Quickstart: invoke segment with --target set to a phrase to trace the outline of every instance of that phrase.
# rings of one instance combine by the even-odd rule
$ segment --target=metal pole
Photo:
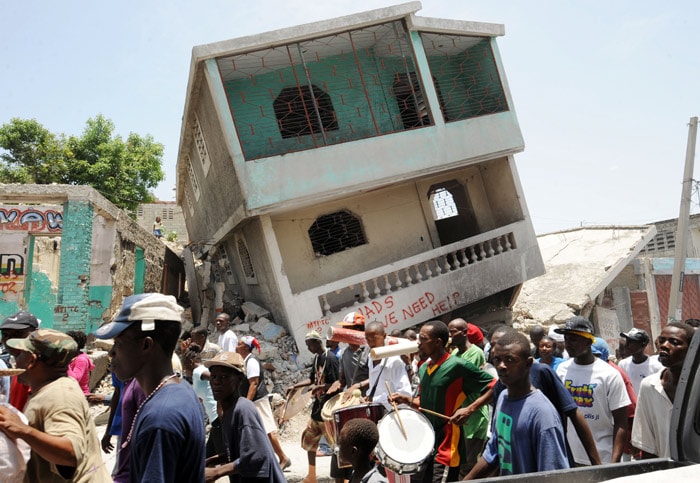
[[[682,321],[683,283],[687,244],[688,227],[694,165],[695,150],[698,122],[698,117],[692,117],[690,121],[687,145],[681,202],[677,225],[675,255],[668,309],[668,321]]]

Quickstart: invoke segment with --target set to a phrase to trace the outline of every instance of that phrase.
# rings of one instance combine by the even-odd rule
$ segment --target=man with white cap
[[[122,448],[130,449],[130,478],[132,482],[145,481],[173,482],[178,481],[203,481],[205,461],[205,434],[200,404],[194,390],[177,375],[173,373],[171,358],[180,334],[183,309],[176,302],[175,297],[154,293],[145,293],[127,297],[115,319],[97,330],[95,336],[101,339],[114,339],[114,345],[110,352],[112,369],[120,380],[136,379],[147,396],[138,408],[130,428],[124,428]]]
[[[322,435],[328,440],[332,440],[332,436],[328,432],[322,418],[321,412],[324,404],[333,395],[328,393],[332,385],[338,379],[339,366],[338,359],[324,347],[323,338],[320,332],[313,330],[306,334],[305,341],[307,348],[314,356],[312,367],[308,378],[294,385],[291,389],[312,385],[312,392],[314,399],[310,417],[302,436],[301,446],[307,452],[308,472],[302,483],[316,483],[317,479],[316,472],[316,454]]]

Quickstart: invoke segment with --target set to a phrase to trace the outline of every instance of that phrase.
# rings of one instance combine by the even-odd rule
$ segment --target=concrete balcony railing
[[[452,309],[522,282],[526,279],[540,274],[536,267],[532,271],[526,268],[528,264],[520,260],[525,254],[537,249],[536,240],[528,222],[521,221],[365,272],[294,295],[295,305],[302,307],[307,315],[314,311],[325,325],[331,320],[340,319],[346,311],[358,309],[367,315],[374,315],[390,309],[408,307],[412,318],[415,311],[411,306],[417,302],[418,307],[439,304],[443,300],[443,306]]]

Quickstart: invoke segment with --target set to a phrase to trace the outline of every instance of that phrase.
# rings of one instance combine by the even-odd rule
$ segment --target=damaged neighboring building
[[[90,333],[117,312],[124,297],[137,293],[153,291],[182,296],[184,287],[184,272],[181,259],[173,255],[166,246],[90,186],[59,185],[0,184],[0,320],[20,310],[28,310],[42,320],[42,327],[60,330],[81,330]]]
[[[636,290],[631,292],[633,299],[633,313],[635,324],[643,328],[648,327],[655,338],[667,322],[672,277],[675,259],[678,219],[670,219],[654,222],[657,232],[634,261],[628,268],[640,281]],[[682,289],[683,295],[681,320],[686,320],[691,318],[700,319],[700,213],[689,216],[688,229],[686,236],[686,258],[683,272]]]
[[[177,200],[183,209],[193,255],[202,262],[197,309],[192,296],[194,322],[212,323],[215,311],[235,311],[244,299],[268,309],[274,321],[288,328],[302,348],[305,332],[337,323],[351,309],[382,322],[391,330],[458,314],[481,320],[505,320],[523,282],[543,273],[544,268],[513,156],[525,148],[495,38],[504,34],[503,25],[416,16],[422,4],[415,2],[193,48],[177,165]]]
[[[526,282],[513,309],[514,321],[524,329],[537,323],[547,326],[554,324],[561,325],[572,316],[581,315],[590,319],[594,324],[598,335],[606,339],[612,350],[617,348],[620,331],[628,331],[633,325],[649,331],[642,321],[633,317],[633,308],[637,302],[639,286],[644,282],[633,270],[635,259],[656,234],[655,226],[614,226],[610,227],[587,227],[561,231],[538,236],[538,241],[546,269],[546,274]]]

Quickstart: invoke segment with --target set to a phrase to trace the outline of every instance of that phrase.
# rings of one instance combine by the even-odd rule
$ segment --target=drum
[[[310,400],[312,395],[310,386],[303,386],[293,389],[289,394],[285,406],[282,421],[288,421],[304,409]]]
[[[397,410],[391,411],[379,421],[378,427],[379,433],[379,440],[376,450],[377,457],[382,465],[388,470],[400,475],[405,474],[415,474],[420,472],[432,456],[435,442],[434,430],[428,419],[418,411],[402,406]],[[409,439],[404,436],[398,419],[397,412],[400,417]]]
[[[385,407],[380,403],[368,403],[336,409],[333,414],[335,426],[335,434],[339,435],[344,424],[353,419],[362,418],[371,420],[376,423],[381,420],[385,413]],[[350,466],[350,462],[347,462],[338,458],[338,464],[339,468],[346,468]],[[337,453],[337,445],[335,449]]]
[[[341,400],[344,393],[340,393],[327,400],[322,409],[321,414],[326,431],[331,439],[328,442],[331,447],[335,446],[336,429],[334,423],[333,414],[335,410],[341,408]]]

